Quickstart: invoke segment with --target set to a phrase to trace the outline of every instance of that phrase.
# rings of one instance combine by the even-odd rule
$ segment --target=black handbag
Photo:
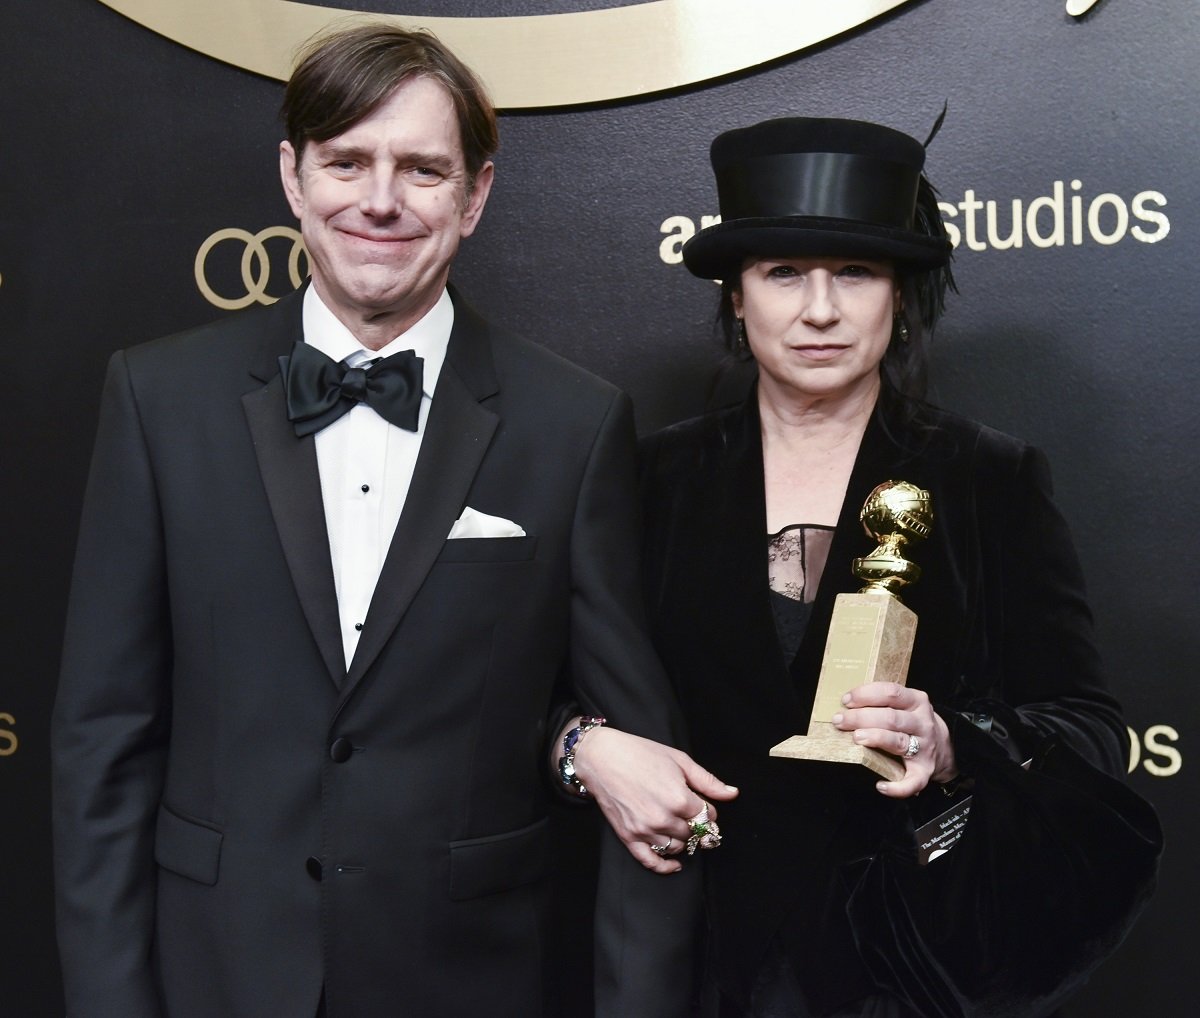
[[[954,847],[927,865],[917,864],[910,828],[846,872],[853,890],[846,908],[858,949],[878,987],[928,1018],[1030,1018],[1051,1013],[1085,983],[1090,973],[1119,946],[1154,889],[1163,835],[1154,808],[1122,781],[1094,767],[1069,746],[1049,736],[1037,746],[1028,769],[1015,762],[983,732],[977,732],[969,751],[974,782],[968,819]],[[1014,711],[1010,723],[1021,725]]]

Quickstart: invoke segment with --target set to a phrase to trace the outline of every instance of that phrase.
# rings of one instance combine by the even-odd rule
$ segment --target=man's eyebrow
[[[451,154],[439,151],[428,152],[416,151],[410,151],[399,156],[398,161],[406,165],[429,166],[439,168],[452,169],[455,164],[455,159]]]
[[[367,155],[367,149],[361,146],[340,143],[335,140],[331,140],[319,143],[315,147],[323,159],[343,159],[347,158],[360,159]]]
[[[452,154],[441,151],[423,151],[416,150],[401,153],[396,156],[396,161],[406,166],[427,166],[451,171],[457,163]],[[343,143],[331,139],[316,146],[322,158],[333,161],[344,159],[365,160],[373,157],[372,150],[365,146]]]

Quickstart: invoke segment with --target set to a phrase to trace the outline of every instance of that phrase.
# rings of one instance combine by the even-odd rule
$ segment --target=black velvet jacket
[[[745,1001],[768,944],[785,923],[803,991],[818,1013],[877,989],[857,953],[845,913],[849,871],[920,810],[931,816],[941,797],[933,788],[909,803],[890,802],[874,790],[874,775],[861,767],[769,758],[770,746],[806,729],[835,594],[862,586],[851,573],[851,561],[874,547],[856,518],[869,491],[887,479],[910,481],[932,492],[933,532],[913,553],[923,577],[903,595],[919,620],[908,685],[925,690],[950,725],[961,770],[968,774],[982,733],[958,712],[993,714],[996,700],[1018,709],[990,734],[1020,761],[1044,735],[1051,732],[1105,772],[1123,775],[1126,732],[1118,706],[1104,687],[1080,570],[1066,524],[1053,504],[1044,455],[1019,440],[927,406],[907,406],[885,392],[862,440],[806,635],[790,668],[779,647],[768,595],[765,498],[759,415],[754,393],[743,405],[674,426],[644,441],[642,470],[647,604],[656,645],[682,700],[697,760],[742,790],[739,799],[720,808],[726,839],[719,851],[708,853],[709,955],[724,993]]]

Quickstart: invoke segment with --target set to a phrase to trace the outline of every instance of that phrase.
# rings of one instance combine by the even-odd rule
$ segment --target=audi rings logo
[[[290,241],[286,263],[287,274],[293,289],[298,288],[308,273],[308,255],[299,231],[289,226],[272,226],[253,234],[246,230],[234,227],[217,230],[201,244],[194,261],[194,271],[197,288],[210,303],[224,310],[239,310],[256,303],[267,305],[274,303],[281,295],[267,292],[272,276],[272,262],[267,242],[271,240]],[[223,273],[210,267],[210,262],[226,262],[228,258],[225,248],[241,244],[239,264],[242,294],[232,296],[222,293],[210,280],[210,273],[219,277],[218,287],[233,286],[229,270]],[[283,245],[270,245],[275,250]],[[301,272],[301,258],[305,264]]]

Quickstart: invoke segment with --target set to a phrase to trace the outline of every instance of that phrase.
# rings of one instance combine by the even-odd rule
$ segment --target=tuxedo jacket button
[[[322,877],[322,863],[317,857],[310,857],[305,861],[305,866],[309,876],[316,881],[321,881]]]
[[[353,747],[351,741],[344,737],[339,737],[331,744],[330,753],[332,760],[338,763],[342,763],[349,760],[353,752]]]

